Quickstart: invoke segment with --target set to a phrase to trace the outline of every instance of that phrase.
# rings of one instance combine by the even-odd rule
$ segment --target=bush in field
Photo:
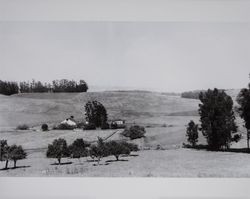
[[[107,117],[107,112],[104,106],[100,102],[96,101],[88,101],[85,106],[85,111],[86,121],[95,125],[95,127],[100,127],[105,124],[107,123],[108,115]]]
[[[90,124],[84,124],[83,129],[84,130],[96,130],[96,126],[92,123],[88,123]]]
[[[6,161],[5,165],[5,169],[9,168],[8,167],[9,157],[9,147],[7,143],[7,140],[0,140],[0,161]]]
[[[104,143],[103,139],[98,137],[98,140],[97,145],[91,145],[89,153],[90,155],[93,159],[96,158],[97,158],[98,164],[99,166],[99,163],[101,159],[101,158],[105,157],[109,155],[109,152],[107,148],[106,143]]]
[[[69,148],[69,152],[71,157],[74,158],[78,158],[80,159],[82,157],[86,157],[88,154],[87,146],[88,147],[91,145],[86,141],[85,141],[82,139],[77,139],[67,148]]]
[[[210,90],[210,89],[206,92],[202,92],[199,97],[201,104],[199,104],[199,111],[201,124],[201,128],[203,135],[207,138],[208,147],[212,150],[218,150],[222,148],[229,148],[230,144],[233,140],[233,134],[237,132],[237,127],[235,122],[235,118],[233,110],[233,101],[231,97],[226,94],[223,90],[219,90],[215,88],[214,90]]]
[[[73,126],[66,123],[63,123],[59,124],[56,128],[56,129],[61,130],[72,130],[76,128],[76,126]]]
[[[134,125],[134,126],[129,127],[131,128],[126,128],[122,134],[123,136],[128,137],[132,140],[135,139],[145,137],[145,134],[146,132],[144,127],[138,125]]]
[[[16,129],[19,130],[28,130],[29,128],[30,127],[26,124],[20,124],[22,125],[18,125]]]
[[[64,157],[68,157],[69,155],[69,153],[66,140],[61,138],[57,139],[55,139],[52,144],[49,144],[48,147],[46,155],[49,158],[55,158],[58,160],[59,166],[61,163],[61,159]]]
[[[25,159],[27,155],[25,151],[23,150],[22,146],[13,145],[9,147],[9,159],[14,161],[14,168],[16,168],[16,164],[17,160]]]
[[[188,142],[194,147],[198,141],[198,125],[194,123],[195,122],[191,120],[188,124],[188,126],[186,130],[186,134]]]
[[[48,131],[48,125],[46,124],[42,124],[41,128],[43,132],[44,131]]]
[[[117,161],[119,160],[119,156],[122,155],[129,155],[131,151],[131,147],[127,144],[129,143],[123,142],[114,141],[110,141],[106,143],[107,148],[109,153],[109,155],[111,155],[115,156],[115,157]]]

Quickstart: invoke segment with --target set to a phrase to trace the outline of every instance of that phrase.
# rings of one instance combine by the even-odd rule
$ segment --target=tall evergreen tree
[[[238,110],[241,118],[243,119],[245,123],[245,127],[247,130],[247,147],[249,151],[250,130],[250,84],[249,82],[248,88],[243,88],[238,95],[236,100],[240,106]]]
[[[199,104],[199,111],[201,124],[201,128],[203,135],[207,138],[208,147],[212,150],[218,150],[222,148],[222,147],[229,148],[230,144],[233,140],[232,134],[237,132],[237,127],[235,122],[235,118],[233,110],[233,102],[232,98],[223,91],[215,88],[214,90],[210,90],[210,89],[206,92],[201,92],[199,98],[202,104]]]
[[[97,127],[101,127],[107,123],[108,115],[107,117],[107,112],[105,108],[100,102],[96,101],[90,101],[86,103],[85,107],[85,111],[86,121],[87,121],[91,124],[93,124]]]
[[[188,124],[188,126],[186,130],[186,134],[188,142],[192,144],[192,147],[194,147],[198,141],[198,125],[194,123],[195,122],[191,120]]]

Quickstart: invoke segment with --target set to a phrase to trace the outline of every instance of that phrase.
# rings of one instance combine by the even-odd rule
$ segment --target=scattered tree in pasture
[[[128,128],[125,128],[125,129],[122,134],[123,136],[128,137],[132,140],[135,139],[145,137],[145,132],[146,134],[145,128],[143,126],[135,125]]]
[[[9,168],[8,167],[9,157],[9,147],[7,143],[7,140],[0,140],[0,161],[5,161],[5,169]]]
[[[243,88],[238,95],[236,100],[240,106],[238,109],[240,116],[244,121],[245,123],[245,125],[244,125],[247,130],[247,148],[249,149],[250,131],[250,84],[249,82],[248,88]]]
[[[203,135],[207,138],[208,147],[212,150],[218,150],[222,148],[222,147],[229,148],[230,144],[233,140],[233,134],[237,132],[237,127],[235,122],[235,118],[233,110],[233,102],[232,98],[223,91],[215,88],[214,90],[210,90],[210,89],[206,92],[202,92],[199,97],[201,104],[199,104],[199,111],[201,124],[201,128]]]
[[[71,157],[74,158],[76,158],[81,159],[79,158],[84,157],[88,156],[88,151],[87,147],[91,146],[90,145],[87,141],[85,141],[82,139],[77,139],[67,148],[69,148],[69,152]]]
[[[105,108],[100,102],[96,101],[90,101],[86,103],[85,108],[85,114],[86,120],[90,125],[90,123],[95,125],[97,127],[101,127],[107,124],[107,118],[108,120],[107,112]]]
[[[129,155],[131,151],[129,147],[125,144],[126,142],[110,141],[106,143],[106,146],[108,150],[110,156],[111,155],[115,156],[115,157],[117,161],[119,160],[119,156],[123,154],[125,155]]]
[[[186,130],[186,134],[188,142],[192,144],[192,147],[194,147],[198,141],[198,125],[193,122],[195,121],[191,120],[188,124],[188,126]]]
[[[96,158],[97,158],[98,164],[99,165],[101,158],[105,157],[109,155],[109,152],[107,147],[102,138],[98,137],[98,140],[96,145],[91,145],[90,148],[90,152],[89,150],[90,155],[93,159]]]
[[[66,140],[61,138],[57,139],[55,139],[52,144],[49,144],[48,147],[46,155],[49,158],[55,158],[58,160],[59,166],[61,163],[61,159],[64,157],[68,157],[69,155],[69,153]]]
[[[14,168],[16,168],[16,164],[17,160],[25,159],[27,155],[25,151],[23,150],[22,146],[13,145],[9,147],[9,159],[14,161]]]

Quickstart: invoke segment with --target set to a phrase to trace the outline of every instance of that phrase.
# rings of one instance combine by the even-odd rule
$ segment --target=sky
[[[84,79],[90,86],[90,90],[103,89],[107,90],[118,89],[140,89],[167,92],[179,92],[200,89],[205,89],[217,87],[225,89],[246,87],[249,81],[250,65],[250,23],[244,22],[119,22],[85,22],[75,21],[47,22],[1,21],[0,26],[0,79],[18,81],[35,79],[42,81],[50,81],[64,78],[77,80]]]

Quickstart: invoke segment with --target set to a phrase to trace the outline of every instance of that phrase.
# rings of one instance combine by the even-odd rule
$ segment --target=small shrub
[[[69,153],[66,140],[61,138],[57,139],[55,139],[52,144],[49,144],[48,147],[46,154],[47,157],[50,158],[55,158],[58,160],[59,166],[61,163],[61,158],[66,157],[70,156],[69,155]]]
[[[26,124],[20,124],[22,125],[18,125],[16,129],[19,130],[28,130],[29,128],[30,127]]]
[[[131,140],[140,138],[145,137],[145,134],[146,132],[144,127],[138,125],[134,125],[134,126],[129,127],[131,128],[126,128],[122,134],[123,136],[128,137],[131,139]]]
[[[41,128],[43,132],[44,131],[48,131],[48,125],[46,124],[42,124]]]
[[[83,130],[96,130],[96,126],[92,123],[88,123],[90,124],[85,124],[83,128]]]

